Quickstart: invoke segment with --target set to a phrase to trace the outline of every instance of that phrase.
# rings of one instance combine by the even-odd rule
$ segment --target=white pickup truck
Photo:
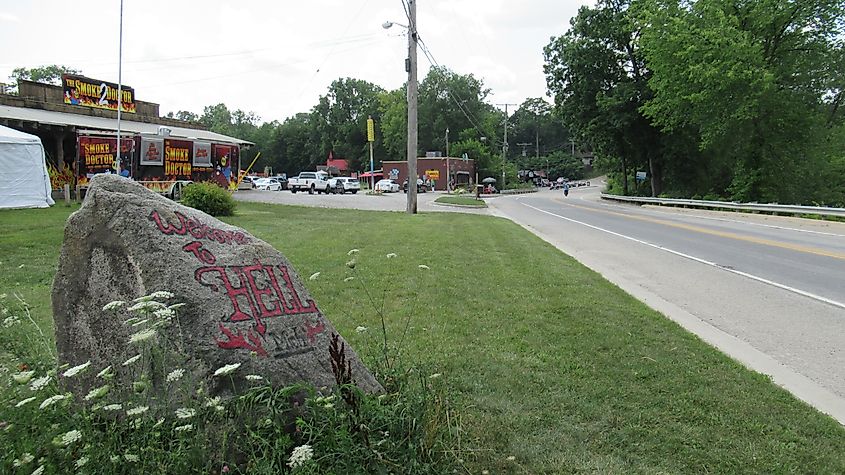
[[[319,193],[329,193],[331,190],[328,181],[328,175],[323,173],[315,172],[302,172],[296,177],[290,178],[288,181],[288,188],[292,193],[296,193],[298,191],[306,191],[312,195],[315,191]]]

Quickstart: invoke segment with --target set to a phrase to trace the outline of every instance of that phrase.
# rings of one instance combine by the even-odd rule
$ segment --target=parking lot
[[[363,190],[355,194],[311,194],[299,192],[294,194],[289,191],[268,191],[251,189],[253,190],[238,190],[234,194],[235,200],[328,208],[340,208],[364,210],[391,211],[406,211],[407,195],[401,192],[395,193],[385,193],[378,195],[369,195]],[[489,214],[488,209],[478,209],[449,206],[433,203],[436,198],[445,194],[442,192],[418,193],[418,211],[425,212],[435,211],[446,212],[460,212],[478,214]]]

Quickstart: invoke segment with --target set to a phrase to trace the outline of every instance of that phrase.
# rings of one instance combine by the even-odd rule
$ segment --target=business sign
[[[429,179],[434,180],[439,180],[440,178],[440,170],[436,169],[425,170],[425,174]]]
[[[101,109],[117,110],[118,98],[118,85],[113,83],[93,79],[81,76],[69,75],[62,75],[62,79],[65,104],[77,105]],[[134,89],[126,86],[121,86],[122,104],[121,112],[136,113]]]
[[[637,171],[636,174],[636,180],[641,181],[647,180],[646,179],[647,177],[647,173],[644,171]]]
[[[211,143],[205,142],[200,142],[194,142],[193,157],[193,167],[212,167],[211,150]]]
[[[97,173],[114,173],[117,148],[117,138],[86,136],[79,136],[78,141],[78,178],[83,179],[81,184],[87,184],[87,180]],[[130,160],[134,144],[132,139],[123,139],[122,142],[121,165],[122,173],[127,174],[130,167]]]
[[[142,137],[141,142],[140,164],[145,165],[164,166],[164,140],[151,138]]]
[[[400,170],[396,168],[392,168],[389,173],[389,178],[394,180],[398,179],[399,174]]]
[[[165,174],[168,179],[181,179],[188,180],[192,179],[192,161],[193,143],[185,140],[178,140],[164,139],[164,152]]]
[[[367,123],[367,132],[368,142],[374,142],[375,140],[374,125],[374,121],[372,118],[368,118]]]

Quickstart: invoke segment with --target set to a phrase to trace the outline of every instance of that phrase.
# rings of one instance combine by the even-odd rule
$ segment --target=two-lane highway
[[[845,224],[769,216],[636,206],[601,201],[598,188],[571,189],[569,196],[550,191],[487,200],[494,212],[519,223],[626,290],[748,366],[766,374],[804,400],[845,423]]]

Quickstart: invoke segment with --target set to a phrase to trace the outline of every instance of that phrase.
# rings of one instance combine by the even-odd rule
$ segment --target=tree
[[[181,110],[175,113],[171,111],[166,116],[166,117],[179,120],[193,122],[199,122],[200,116],[195,113],[189,111]]]
[[[11,87],[10,94],[17,94],[17,80],[25,80],[50,84],[57,85],[61,85],[61,79],[63,74],[70,74],[77,75],[82,74],[80,70],[61,65],[49,65],[32,68],[21,67],[13,69],[12,73],[9,78],[14,83]]]
[[[548,153],[558,150],[569,149],[570,135],[560,116],[552,113],[552,105],[541,98],[528,98],[522,103],[514,114],[509,119],[512,131],[509,135],[509,158],[514,159],[526,149],[526,156],[544,156]],[[527,146],[517,146],[521,143],[531,144]]]

